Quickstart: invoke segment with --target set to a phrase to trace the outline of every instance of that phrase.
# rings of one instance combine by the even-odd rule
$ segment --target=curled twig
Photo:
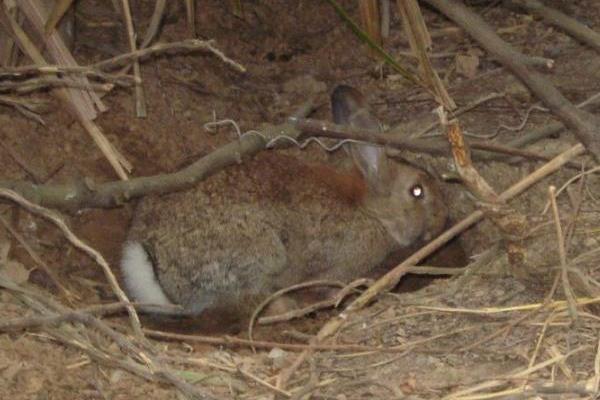
[[[320,286],[330,286],[343,288],[345,286],[342,282],[323,280],[318,280],[314,281],[309,281],[298,284],[279,290],[272,294],[260,303],[255,309],[250,319],[248,326],[248,336],[249,340],[253,341],[253,329],[258,315],[274,300],[281,297],[287,293],[311,287]]]
[[[342,301],[349,295],[356,290],[357,287],[367,285],[371,280],[361,278],[343,287],[331,298],[320,301],[309,305],[303,308],[291,310],[285,313],[277,315],[261,317],[258,321],[259,324],[264,325],[280,322],[287,321],[305,316],[318,310],[333,307],[337,308]]]
[[[204,125],[205,129],[211,131],[216,127],[224,125],[231,125],[234,129],[239,139],[244,137],[253,135],[262,138],[266,143],[265,148],[270,149],[275,147],[282,142],[290,143],[301,149],[305,149],[310,143],[315,143],[328,152],[333,152],[337,150],[347,143],[365,143],[367,142],[355,139],[345,139],[337,141],[334,145],[329,146],[317,137],[310,137],[304,140],[300,141],[293,137],[286,134],[280,134],[270,138],[265,134],[258,130],[250,130],[242,133],[237,122],[231,119],[224,119],[222,120],[209,122]],[[292,117],[291,120],[296,121]]]

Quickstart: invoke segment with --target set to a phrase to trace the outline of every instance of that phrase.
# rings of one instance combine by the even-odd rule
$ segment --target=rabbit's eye
[[[424,197],[424,190],[422,186],[417,184],[418,185],[415,185],[410,188],[410,195],[417,199],[420,199]]]

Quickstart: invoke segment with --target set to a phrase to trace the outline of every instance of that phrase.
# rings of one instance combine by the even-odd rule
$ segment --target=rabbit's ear
[[[339,85],[333,91],[331,97],[333,119],[336,124],[347,125],[356,128],[381,131],[381,124],[372,114],[364,97],[358,90],[346,85]],[[384,148],[379,146],[365,144],[353,143],[347,149],[351,155],[355,164],[369,184],[370,188],[381,194],[389,193],[389,173],[387,165],[387,159]]]
[[[351,144],[349,150],[354,163],[368,183],[370,189],[381,195],[385,195],[390,194],[390,182],[388,162],[385,151],[382,147],[362,144]]]

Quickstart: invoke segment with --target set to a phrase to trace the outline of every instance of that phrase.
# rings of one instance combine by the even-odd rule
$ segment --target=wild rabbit
[[[369,274],[392,252],[434,238],[443,228],[447,218],[447,209],[436,180],[421,169],[387,160],[383,148],[364,144],[352,144],[349,149],[355,167],[353,171],[340,172],[326,166],[316,166],[276,152],[265,152],[251,160],[215,175],[188,191],[143,198],[137,207],[124,251],[121,267],[126,289],[134,301],[145,303],[181,306],[181,311],[171,313],[200,319],[248,316],[257,304],[275,291],[307,280],[326,279],[348,282]],[[333,90],[331,97],[334,122],[359,128],[378,129],[380,124],[372,115],[362,95],[356,89],[342,85]],[[163,309],[160,313],[171,314]]]

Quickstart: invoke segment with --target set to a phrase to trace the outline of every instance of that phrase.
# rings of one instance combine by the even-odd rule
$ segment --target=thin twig
[[[197,36],[196,31],[196,0],[184,0],[186,8],[186,19],[189,33],[192,38],[194,38]]]
[[[228,57],[220,50],[215,47],[212,40],[206,41],[195,39],[190,39],[179,42],[171,43],[160,43],[144,49],[139,49],[133,52],[125,53],[103,61],[91,65],[92,68],[99,69],[115,68],[126,64],[134,59],[140,59],[144,57],[174,50],[179,51],[183,50],[194,51],[200,50],[210,52],[226,64],[239,72],[246,72],[246,68]]]
[[[105,275],[115,294],[119,300],[128,304],[127,309],[132,327],[137,336],[143,337],[140,321],[136,311],[130,302],[127,296],[120,287],[108,264],[102,255],[97,251],[79,239],[68,227],[62,218],[53,211],[42,207],[27,200],[15,192],[7,189],[0,188],[0,197],[6,198],[15,202],[31,212],[39,215],[52,222],[60,229],[71,244],[85,253],[97,262],[101,267]]]
[[[72,88],[105,92],[112,90],[114,86],[112,83],[104,83],[100,84],[96,83],[85,83],[58,78],[51,76],[47,77],[43,77],[35,78],[23,81],[7,82],[0,82],[0,91],[5,92],[13,91],[19,94],[26,94],[31,92],[43,90],[51,88]]]
[[[136,116],[139,118],[145,118],[147,115],[145,98],[142,83],[139,59],[133,59],[133,73],[136,79],[135,94]],[[133,25],[129,0],[122,0],[122,10],[125,21],[129,46],[132,53],[136,52],[136,36]]]
[[[532,368],[535,363],[543,342],[546,337],[546,333],[547,329],[550,324],[554,319],[557,313],[553,312],[546,319],[538,336],[535,347],[533,353],[530,358],[528,364],[528,368]],[[524,391],[528,381],[528,376],[526,376],[524,381],[522,382],[521,387]]]
[[[394,348],[349,344],[345,345],[327,344],[323,344],[314,346],[305,344],[275,342],[271,341],[250,340],[231,336],[216,337],[212,336],[192,335],[182,334],[146,329],[144,331],[148,337],[165,340],[176,340],[186,342],[209,344],[217,346],[240,347],[248,347],[269,349],[278,348],[291,351],[302,351],[310,348],[316,351],[358,352],[387,352],[394,351]]]
[[[250,341],[253,341],[253,331],[255,322],[257,318],[267,305],[271,303],[274,300],[290,292],[312,287],[321,286],[330,286],[342,288],[345,286],[343,283],[335,281],[325,280],[316,280],[314,281],[302,282],[302,283],[290,286],[279,290],[269,296],[256,307],[252,314],[248,324],[248,337]]]
[[[318,310],[332,307],[337,308],[342,301],[349,295],[356,290],[356,287],[365,285],[366,282],[371,280],[360,279],[345,286],[342,284],[340,290],[333,297],[313,303],[303,308],[291,310],[282,314],[270,316],[261,317],[258,321],[259,324],[263,325],[287,321],[305,316]],[[338,286],[337,283],[332,286]]]
[[[575,230],[584,202],[585,196],[584,191],[586,186],[587,178],[585,174],[579,181],[577,188],[577,193],[570,197],[573,203],[571,204],[572,210],[569,221],[566,228],[565,232],[565,250],[568,254],[569,249],[573,243],[572,241]],[[570,196],[572,192],[567,191]],[[582,171],[584,168],[582,164]]]
[[[140,46],[141,49],[146,48],[154,39],[157,35],[160,28],[161,22],[163,19],[166,6],[167,2],[166,0],[157,0],[155,3],[154,10],[143,40]]]
[[[11,235],[17,240],[30,256],[33,260],[48,276],[54,285],[55,285],[69,302],[77,297],[67,289],[60,281],[56,275],[52,270],[37,254],[26,241],[21,234],[14,229],[5,219],[4,217],[0,216],[0,222]]]
[[[595,393],[599,393],[600,387],[600,335],[598,335],[598,341],[596,349],[596,353],[594,361],[594,376],[592,382],[592,391]]]
[[[452,112],[452,117],[455,118],[462,114],[472,110],[487,102],[500,98],[505,97],[507,93],[497,93],[493,92],[475,100],[453,111]],[[439,118],[433,116],[434,121],[420,130],[413,134],[412,137],[423,137],[427,133],[436,127],[440,125]]]
[[[0,331],[15,331],[38,328],[42,326],[50,326],[59,324],[65,322],[71,322],[75,321],[74,314],[88,314],[98,316],[104,316],[122,311],[130,304],[137,308],[154,307],[158,307],[165,308],[165,306],[155,305],[157,304],[135,303],[116,302],[106,304],[94,305],[77,310],[70,310],[63,313],[51,316],[30,316],[0,321]],[[177,308],[172,307],[166,306],[167,309]]]
[[[471,308],[438,307],[434,306],[414,306],[419,309],[442,312],[467,314],[476,315],[485,315],[507,313],[520,311],[524,312],[536,310],[544,308],[548,308],[556,310],[563,310],[568,309],[569,304],[565,301],[558,300],[547,303],[545,302],[539,303],[535,303],[504,307],[493,307]],[[600,297],[591,298],[587,297],[576,298],[574,302],[578,305],[588,305],[600,303]]]
[[[88,314],[100,316],[122,310],[126,308],[127,303],[119,302],[115,303],[105,304],[92,306],[79,310],[74,310],[63,313],[50,316],[42,315],[40,316],[36,315],[0,321],[0,332],[6,332],[11,331],[11,332],[29,329],[33,329],[44,326],[51,326],[66,322],[72,322],[76,321],[75,314]]]
[[[0,71],[0,78],[9,79],[22,79],[25,77],[36,75],[52,75],[56,74],[67,75],[80,75],[85,77],[107,82],[120,86],[130,86],[136,83],[136,77],[129,75],[108,73],[86,66],[72,66],[52,65],[30,65],[15,67],[8,67]]]
[[[576,301],[571,286],[568,275],[567,256],[566,254],[564,238],[560,221],[559,213],[556,201],[556,187],[551,185],[548,189],[549,197],[553,214],[554,224],[555,224],[558,244],[558,249],[561,268],[561,278],[565,295],[567,301],[569,313],[573,322],[578,320]]]

